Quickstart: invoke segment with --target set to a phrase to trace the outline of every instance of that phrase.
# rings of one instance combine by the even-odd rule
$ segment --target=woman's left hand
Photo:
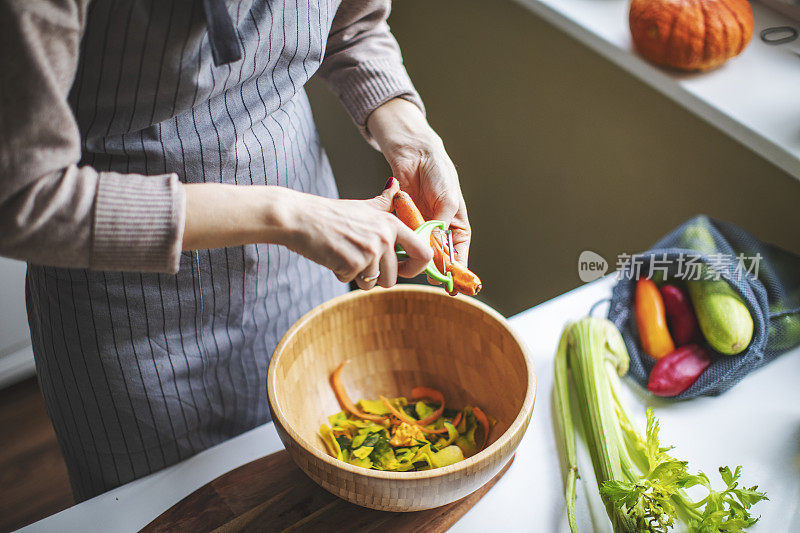
[[[391,167],[395,177],[400,183],[401,189],[409,193],[427,220],[434,219],[443,221],[452,231],[455,257],[461,264],[467,265],[471,233],[466,207],[455,167],[446,152],[442,140],[429,125],[421,110],[415,104],[400,98],[395,98],[376,109],[368,118],[367,129],[374,138]]]

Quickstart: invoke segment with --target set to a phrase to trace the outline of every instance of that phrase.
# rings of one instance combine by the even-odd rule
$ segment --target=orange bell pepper
[[[656,359],[660,359],[674,350],[675,346],[668,329],[664,303],[661,295],[655,283],[649,279],[642,278],[636,282],[634,308],[636,321],[640,342],[646,354]]]

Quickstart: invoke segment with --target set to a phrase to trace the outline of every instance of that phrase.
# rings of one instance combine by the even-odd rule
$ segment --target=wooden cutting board
[[[492,479],[480,489],[460,500],[440,508],[407,513],[378,511],[358,506],[332,495],[317,485],[294,464],[287,452],[283,450],[242,466],[223,475],[200,488],[163,513],[144,528],[143,532],[182,531],[214,531],[223,532],[268,531],[273,532],[294,531],[331,533],[335,531],[362,532],[368,531],[437,533],[446,531],[478,501],[503,475],[512,463],[514,458]]]

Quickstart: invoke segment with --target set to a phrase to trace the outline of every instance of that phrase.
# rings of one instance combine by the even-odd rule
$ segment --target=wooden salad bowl
[[[296,465],[327,491],[361,506],[388,511],[412,511],[439,507],[463,498],[489,481],[510,461],[530,421],[535,398],[536,382],[534,366],[525,346],[500,314],[474,298],[447,295],[441,288],[403,285],[387,290],[355,291],[322,304],[301,318],[283,337],[270,362],[267,379],[269,402],[277,432]],[[491,431],[487,448],[467,459],[445,467],[419,472],[386,472],[357,467],[331,457],[318,433],[328,416],[341,410],[329,382],[330,373],[344,360],[349,360],[341,377],[351,399],[409,396],[413,387],[422,385],[443,391],[447,406],[458,408],[475,404],[498,421]]]

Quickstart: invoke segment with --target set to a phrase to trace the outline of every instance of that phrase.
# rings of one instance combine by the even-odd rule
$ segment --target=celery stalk
[[[613,398],[606,373],[606,359],[614,360],[617,355],[609,346],[608,336],[609,330],[602,319],[588,318],[577,322],[569,328],[567,358],[576,390],[579,408],[583,414],[584,432],[599,489],[605,481],[625,478],[619,451],[625,447],[620,438],[619,424],[615,411]],[[605,495],[601,495],[615,531],[632,531],[626,516]]]
[[[727,488],[721,491],[714,491],[704,473],[690,474],[687,469],[688,464],[667,454],[668,448],[661,447],[658,440],[658,422],[648,408],[646,435],[642,436],[636,428],[621,395],[622,384],[620,377],[627,372],[629,359],[623,339],[614,325],[605,319],[587,318],[567,325],[561,337],[555,359],[554,398],[557,422],[561,430],[560,442],[566,453],[565,497],[568,521],[572,533],[578,532],[575,516],[575,483],[578,475],[573,415],[573,408],[581,414],[586,441],[600,493],[615,532],[641,532],[662,533],[673,527],[676,518],[685,522],[691,531],[718,533],[743,530],[758,521],[748,513],[751,506],[767,497],[755,487],[739,487],[740,468],[720,467],[720,475]],[[696,502],[690,499],[684,489],[700,485],[708,491],[707,496]],[[570,402],[570,374],[578,401]]]
[[[562,333],[555,359],[555,378],[554,401],[560,427],[561,444],[565,451],[567,472],[565,482],[565,497],[567,514],[569,526],[572,532],[577,532],[577,525],[575,517],[575,490],[578,473],[576,448],[575,444],[574,425],[570,404],[569,387],[569,378],[567,368],[567,347],[569,331],[569,326]]]

